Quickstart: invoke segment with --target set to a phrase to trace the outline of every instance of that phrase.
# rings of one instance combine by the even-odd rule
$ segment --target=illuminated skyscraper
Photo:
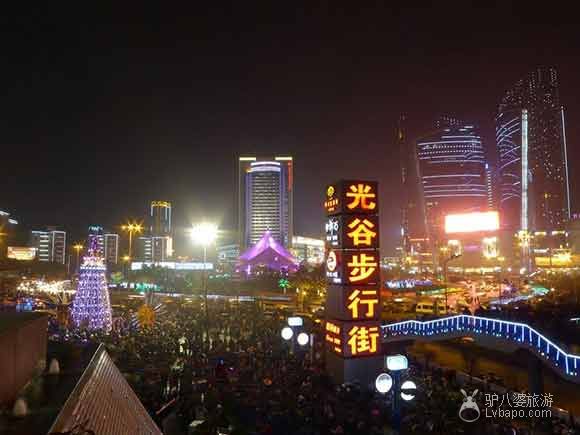
[[[166,201],[151,201],[150,215],[151,225],[150,229],[151,235],[149,243],[151,250],[151,261],[156,262],[163,262],[173,255],[172,223],[171,225],[172,211],[171,203]]]
[[[291,245],[293,230],[293,158],[288,156],[265,158],[245,156],[238,158],[238,225],[241,249],[252,246],[260,240],[266,231],[269,231],[274,239],[287,247]]]
[[[499,106],[496,118],[496,140],[499,156],[500,204],[503,226],[507,228],[524,230],[533,229],[541,230],[560,229],[570,216],[570,201],[564,108],[560,105],[557,73],[554,68],[538,68],[516,83],[514,87],[506,92]]]
[[[425,225],[424,212],[422,208],[420,183],[418,172],[417,150],[414,143],[408,138],[406,124],[406,116],[402,114],[399,118],[396,131],[396,141],[398,145],[399,153],[399,159],[401,171],[400,175],[401,185],[401,246],[403,255],[406,256],[411,252],[411,239],[420,238],[425,237]]]
[[[151,228],[150,228],[152,236],[166,236],[171,235],[171,211],[172,213],[171,203],[166,201],[152,201],[151,204],[150,214],[151,222]]]
[[[433,132],[420,138],[417,142],[417,152],[428,233],[432,240],[439,236],[443,228],[444,215],[449,213],[487,210],[488,196],[486,182],[485,158],[481,138],[476,127],[448,118],[441,118],[435,124],[436,128]]]
[[[37,261],[65,264],[66,254],[66,232],[48,228],[48,230],[31,230],[30,246],[36,248],[37,256]]]

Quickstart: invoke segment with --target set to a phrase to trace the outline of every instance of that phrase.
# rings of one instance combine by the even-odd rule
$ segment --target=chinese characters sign
[[[325,226],[326,241],[328,245],[334,248],[347,249],[378,249],[380,236],[378,218],[376,215],[346,215],[342,216],[332,216],[327,219]]]
[[[327,185],[324,203],[324,207],[328,215],[339,214],[350,214],[354,213],[369,214],[378,214],[378,186],[376,182],[355,180],[345,180],[328,186]]]
[[[325,340],[330,349],[336,354],[346,358],[377,355],[380,348],[380,323],[377,321],[369,322],[327,321],[325,329]]]
[[[341,286],[333,285],[328,289],[327,296],[327,309],[335,318],[343,320],[379,320],[380,310],[380,293],[378,287],[370,286]]]
[[[351,358],[376,355],[380,355],[380,257],[378,249],[380,237],[378,211],[378,186],[376,182],[356,180],[343,180],[326,187],[324,206],[328,216],[325,227],[327,249],[326,264],[326,277],[330,285],[327,292],[326,309],[327,317],[325,341],[332,352],[344,358]]]
[[[343,251],[330,249],[327,254],[326,261],[326,276],[329,283],[341,285],[374,285],[379,283],[380,277],[380,263],[378,251]]]

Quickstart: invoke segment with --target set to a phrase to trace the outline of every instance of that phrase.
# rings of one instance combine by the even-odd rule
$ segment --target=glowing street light
[[[378,392],[382,394],[384,394],[388,393],[391,389],[393,385],[393,380],[391,376],[387,373],[382,373],[380,374],[379,374],[375,381],[375,387]]]
[[[309,340],[309,336],[307,333],[303,332],[300,332],[297,337],[297,341],[300,346],[304,346],[308,344]]]
[[[283,339],[287,341],[291,339],[292,338],[294,333],[291,327],[284,327],[281,332],[281,335]]]
[[[217,225],[205,222],[193,226],[190,235],[193,242],[202,246],[203,248],[203,257],[202,278],[204,297],[205,311],[207,334],[208,344],[209,342],[209,318],[208,303],[207,286],[206,271],[207,251],[207,247],[217,239],[218,231]]]
[[[141,224],[133,222],[134,223],[129,223],[121,226],[121,229],[129,234],[129,250],[128,255],[131,259],[132,255],[132,243],[133,233],[139,234],[143,231],[143,226]]]
[[[72,247],[76,252],[76,268],[78,269],[80,265],[79,263],[80,257],[80,252],[84,247],[82,244],[78,243],[77,243],[72,246]]]

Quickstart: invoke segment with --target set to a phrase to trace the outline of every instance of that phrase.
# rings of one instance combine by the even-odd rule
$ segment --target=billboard
[[[36,259],[36,248],[32,247],[19,247],[7,246],[7,258],[24,261],[30,261]]]
[[[445,216],[445,233],[449,234],[456,233],[469,233],[478,232],[495,231],[499,229],[499,215],[497,211],[490,211],[486,212],[476,212],[460,214],[450,214]]]

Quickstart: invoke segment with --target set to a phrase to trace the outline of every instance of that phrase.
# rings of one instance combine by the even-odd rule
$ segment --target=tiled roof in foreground
[[[106,352],[104,345],[100,345],[96,352],[59,414],[48,434],[68,431],[78,425],[99,435],[161,435],[161,432],[121,373]]]

